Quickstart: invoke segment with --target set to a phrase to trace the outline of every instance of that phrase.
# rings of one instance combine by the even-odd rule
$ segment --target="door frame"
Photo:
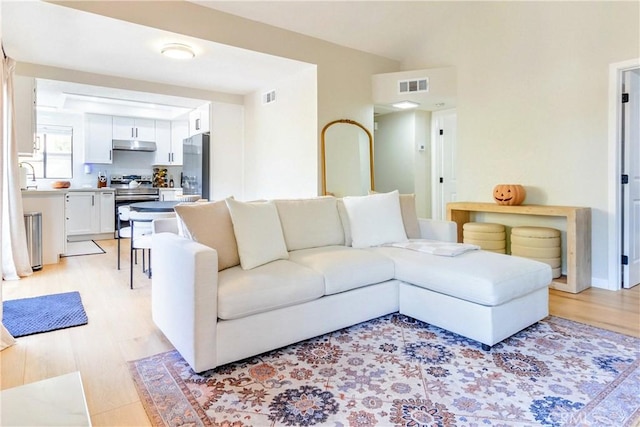
[[[443,174],[442,168],[443,160],[443,152],[441,144],[442,138],[439,134],[439,129],[442,128],[441,121],[448,116],[455,115],[456,119],[455,127],[456,137],[457,139],[457,108],[450,108],[452,109],[440,110],[432,112],[431,121],[431,213],[431,218],[437,220],[446,220],[446,202],[443,203],[443,187],[438,180]]]
[[[618,290],[622,288],[621,250],[622,242],[622,194],[620,180],[622,171],[621,164],[621,116],[622,112],[621,103],[622,93],[621,89],[623,72],[640,68],[640,57],[626,61],[610,64],[609,69],[609,93],[608,144],[608,200],[609,223],[608,228],[609,232],[608,247],[608,281],[606,289],[613,290]]]

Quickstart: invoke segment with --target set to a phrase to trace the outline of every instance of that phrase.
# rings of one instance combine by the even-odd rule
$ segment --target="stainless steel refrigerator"
[[[183,171],[182,186],[184,195],[199,195],[204,199],[210,199],[210,133],[203,133],[187,138],[183,140]]]

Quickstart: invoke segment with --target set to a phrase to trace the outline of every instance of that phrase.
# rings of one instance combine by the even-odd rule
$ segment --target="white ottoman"
[[[551,269],[546,264],[523,258],[519,258],[487,251],[471,251],[454,257],[440,256],[392,247],[379,247],[368,249],[385,255],[395,262],[395,277],[402,282],[399,289],[399,309],[400,313],[478,341],[486,349],[540,320],[548,316],[548,286],[551,281]]]

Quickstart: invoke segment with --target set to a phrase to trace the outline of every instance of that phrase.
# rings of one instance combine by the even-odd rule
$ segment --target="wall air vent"
[[[429,92],[428,78],[423,78],[414,79],[406,80],[398,80],[398,92],[402,94],[409,93]]]
[[[273,90],[262,94],[264,95],[262,96],[263,102],[263,104],[269,104],[275,102],[276,98],[276,94],[275,90]]]

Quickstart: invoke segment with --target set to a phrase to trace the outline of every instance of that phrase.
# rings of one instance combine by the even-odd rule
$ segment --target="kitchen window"
[[[65,179],[72,178],[73,174],[73,128],[69,126],[45,125],[39,125],[38,128],[35,151],[32,157],[20,157],[19,162],[28,162],[33,166],[36,178]]]

